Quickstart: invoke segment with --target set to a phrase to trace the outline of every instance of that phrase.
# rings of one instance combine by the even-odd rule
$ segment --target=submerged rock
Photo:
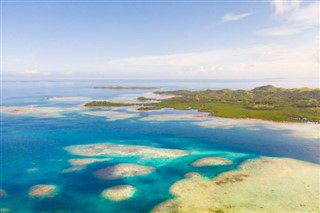
[[[207,157],[199,159],[192,163],[192,166],[197,167],[212,166],[225,165],[229,165],[233,163],[231,160],[225,158],[219,157]]]
[[[3,189],[0,189],[0,198],[3,198],[7,196],[7,192]]]
[[[134,195],[137,190],[136,188],[130,185],[119,185],[117,186],[116,186],[103,190],[101,194],[104,198],[114,201],[121,201],[126,200],[130,198]]]
[[[99,178],[108,180],[119,179],[123,178],[139,176],[144,175],[151,173],[154,169],[154,167],[149,166],[145,166],[137,164],[122,163],[124,164],[120,164],[113,166],[107,167],[98,171],[94,172],[94,176],[98,177]]]
[[[49,197],[47,198],[54,197],[56,194],[57,187],[55,185],[51,185],[39,184],[40,185],[36,185],[30,188],[29,192],[29,196],[33,197],[44,198]]]

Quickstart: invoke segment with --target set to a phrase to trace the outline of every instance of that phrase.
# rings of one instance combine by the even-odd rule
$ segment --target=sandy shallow
[[[21,107],[9,106],[11,107],[6,107],[1,109],[1,113],[3,113],[11,115],[24,115],[36,117],[45,118],[58,118],[63,117],[62,113],[64,112],[73,111],[70,109],[65,108],[49,107],[43,107],[29,106]]]
[[[2,111],[3,110],[9,109],[9,107],[7,106],[0,106],[0,110]]]
[[[149,146],[129,145],[123,145],[107,143],[102,143],[98,144],[76,145],[65,147],[66,150],[72,154],[76,155],[85,156],[139,156],[145,158],[176,158],[185,156],[190,154],[190,151],[174,149],[170,149],[158,148]]]
[[[247,161],[241,165],[240,169],[224,173],[211,180],[207,180],[196,173],[189,173],[186,178],[177,182],[171,186],[170,191],[176,198],[163,202],[154,208],[152,212],[157,213],[180,213],[205,213],[209,212],[232,213],[237,213],[264,212],[268,213],[273,212],[294,212],[298,213],[305,212],[320,212],[320,205],[319,201],[320,197],[320,185],[319,181],[320,173],[320,169],[319,165],[291,159],[281,158],[264,158]]]
[[[76,171],[79,171],[85,169],[88,165],[96,163],[109,161],[113,159],[109,158],[82,158],[80,159],[70,159],[69,161],[69,165],[70,163],[71,167],[66,169],[62,171],[64,173]]]
[[[116,111],[106,110],[103,110],[99,111],[84,111],[80,113],[82,114],[94,116],[104,117],[107,118],[108,121],[112,121],[121,120],[138,117],[141,116],[137,113],[131,113]]]
[[[121,201],[126,200],[130,198],[134,195],[137,190],[136,188],[130,185],[119,185],[117,186],[116,186],[103,190],[101,194],[104,198],[114,201]]]
[[[320,139],[320,124],[312,123],[305,123],[283,122],[278,122],[270,121],[255,119],[236,119],[228,118],[212,117],[207,114],[209,113],[196,112],[198,113],[187,113],[182,110],[175,110],[176,113],[168,113],[164,110],[155,110],[154,112],[163,112],[158,114],[151,114],[144,117],[139,120],[146,121],[157,121],[161,122],[166,121],[177,121],[190,120],[193,124],[204,127],[208,128],[229,129],[240,127],[245,128],[252,131],[263,131],[264,128],[274,130],[278,130],[283,131],[286,135],[311,139]]]
[[[213,128],[230,129],[236,127],[241,127],[246,128],[253,131],[263,131],[263,128],[271,129],[272,130],[288,131],[284,134],[291,136],[307,138],[314,139],[320,139],[320,124],[312,123],[299,123],[279,122],[267,121],[251,119],[239,119],[219,118],[215,117],[213,118],[207,119],[203,121],[195,122],[194,124],[205,127],[209,128]]]
[[[123,164],[118,164],[114,166],[107,167],[97,171],[93,173],[95,177],[107,180],[121,179],[123,178],[139,176],[146,175],[150,173],[154,170],[154,167],[149,166],[145,166],[137,164],[125,163],[121,163]]]
[[[56,191],[57,187],[55,185],[51,185],[39,184],[40,185],[36,185],[30,188],[29,192],[29,196],[32,197],[46,198],[54,197],[56,195]]]
[[[196,167],[213,166],[225,165],[229,165],[233,163],[231,160],[225,158],[219,157],[207,157],[199,159],[192,163],[192,166]]]

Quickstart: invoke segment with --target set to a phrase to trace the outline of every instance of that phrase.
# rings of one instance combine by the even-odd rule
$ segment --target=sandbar
[[[49,198],[54,197],[56,194],[57,187],[54,185],[38,184],[40,185],[36,185],[30,188],[29,192],[29,196],[33,197],[44,198],[48,197]]]
[[[239,170],[236,170],[223,173],[215,178],[208,180],[196,173],[186,175],[186,178],[175,183],[171,186],[170,191],[175,197],[160,204],[153,209],[152,213],[187,213],[191,212],[196,213],[219,212],[224,213],[249,213],[254,212],[258,213],[283,212],[320,212],[320,205],[319,201],[320,191],[319,184],[320,168],[318,164],[314,164],[287,158],[271,158],[263,157],[261,158],[247,161],[240,166]]]
[[[158,148],[149,146],[131,145],[123,145],[108,143],[97,143],[99,144],[76,145],[65,147],[66,150],[72,154],[76,155],[85,156],[137,156],[150,159],[153,158],[176,158],[185,156],[190,154],[191,152],[186,150],[174,149]]]
[[[212,166],[225,165],[229,165],[233,163],[231,160],[225,158],[219,157],[207,157],[199,159],[192,163],[192,166],[197,167]]]
[[[117,186],[116,186],[103,190],[101,194],[104,198],[114,201],[121,201],[126,200],[130,198],[134,195],[137,190],[136,188],[130,185],[119,185]]]
[[[137,164],[125,163],[121,163],[123,164],[118,164],[114,166],[107,167],[97,171],[93,173],[95,177],[107,180],[121,179],[123,178],[139,176],[146,175],[150,173],[154,170],[154,167],[149,166],[145,166]]]

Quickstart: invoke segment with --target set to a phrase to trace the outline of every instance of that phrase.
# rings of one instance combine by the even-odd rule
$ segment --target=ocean
[[[287,157],[320,164],[318,139],[294,134],[291,128],[273,128],[259,123],[248,126],[239,125],[207,127],[196,123],[202,122],[201,117],[194,120],[192,116],[200,114],[193,110],[183,111],[168,109],[155,112],[138,112],[133,108],[105,109],[85,109],[82,105],[91,100],[115,100],[130,101],[140,96],[152,94],[153,90],[121,90],[93,89],[94,86],[122,85],[159,87],[163,90],[192,89],[210,89],[233,88],[251,89],[262,84],[257,82],[247,84],[243,82],[206,82],[124,81],[3,81],[1,94],[2,106],[39,109],[41,112],[16,114],[1,112],[1,187],[6,193],[0,200],[3,213],[6,209],[16,213],[29,213],[33,212],[50,213],[97,213],[108,212],[123,213],[127,212],[138,213],[149,212],[158,204],[173,197],[169,191],[170,186],[189,172],[198,172],[205,177],[212,178],[226,171],[234,170],[245,160],[262,156]],[[78,171],[63,172],[70,167],[69,159],[87,158],[67,151],[66,146],[95,144],[104,143],[172,149],[191,151],[190,155],[174,158],[145,158],[133,155],[122,156],[118,155],[108,156],[113,160],[93,163]],[[93,175],[94,171],[121,163],[134,163],[156,168],[150,173],[145,175],[111,180],[99,179]],[[121,201],[112,201],[101,196],[101,192],[107,188],[128,183],[138,189],[131,199]],[[200,158],[209,156],[223,157],[232,160],[233,164],[205,167],[194,167],[191,163]],[[53,197],[32,197],[29,193],[31,187],[38,184],[50,184],[58,187]],[[230,121],[221,119],[219,123]],[[301,124],[308,128],[307,124]]]

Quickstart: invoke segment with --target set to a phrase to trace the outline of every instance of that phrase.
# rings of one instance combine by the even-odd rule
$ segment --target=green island
[[[251,90],[232,90],[228,89],[216,90],[192,91],[185,90],[171,91],[157,91],[156,94],[163,95],[173,95],[173,97],[166,99],[161,99],[141,97],[138,98],[139,101],[145,101],[145,103],[129,103],[102,101],[93,101],[85,104],[86,107],[109,107],[132,106],[140,106],[139,110],[156,110],[166,108],[171,108],[179,110],[186,110],[195,109],[201,112],[207,112],[212,116],[231,118],[243,118],[269,120],[275,121],[298,122],[320,122],[320,89],[301,88],[297,89],[291,89],[277,88],[271,85],[268,85],[255,88]]]

